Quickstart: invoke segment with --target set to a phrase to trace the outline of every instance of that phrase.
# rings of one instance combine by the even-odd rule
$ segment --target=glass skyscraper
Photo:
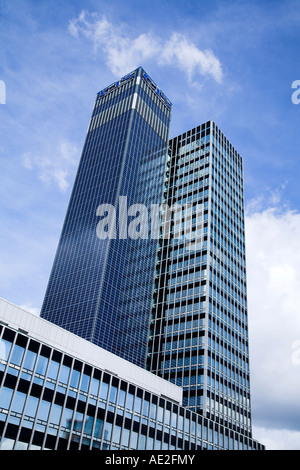
[[[141,67],[134,71],[98,93],[41,312],[41,317],[150,372],[181,388],[183,413],[197,421],[199,415],[215,432],[215,442],[223,435],[236,435],[243,446],[252,441],[249,364],[243,184],[243,163],[241,157],[212,120],[169,140],[171,103]],[[154,238],[150,207],[160,205],[160,217]],[[177,448],[186,448],[182,443]]]
[[[41,312],[42,317],[138,365],[145,367],[149,326],[149,313],[151,307],[157,243],[156,239],[151,240],[150,233],[142,231],[137,221],[146,215],[139,212],[140,204],[146,207],[160,203],[165,176],[165,164],[169,134],[171,103],[144,70],[140,67],[97,94],[83,150]]]
[[[176,384],[183,387],[183,405],[230,428],[251,436],[251,424],[246,283],[243,183],[243,169],[242,158],[214,123],[209,121],[171,140],[169,146],[168,187],[164,194],[164,203],[171,207],[177,204],[191,211],[186,213],[185,222],[190,224],[192,237],[177,236],[181,222],[173,216],[170,237],[160,241],[154,292],[154,305],[152,309],[147,368],[151,371]]]

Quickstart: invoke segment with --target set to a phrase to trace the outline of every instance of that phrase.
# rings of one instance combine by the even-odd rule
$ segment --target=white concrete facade
[[[5,300],[0,298],[0,322],[8,325],[12,328],[34,339],[63,352],[102,370],[106,370],[122,379],[158,395],[161,395],[180,404],[182,403],[182,389],[179,387],[134,364],[127,361],[97,346],[92,343],[73,334],[56,325],[13,304]]]

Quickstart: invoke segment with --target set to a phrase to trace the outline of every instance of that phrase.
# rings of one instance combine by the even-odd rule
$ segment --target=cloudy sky
[[[300,1],[261,1],[143,0],[65,0],[0,0],[0,150],[1,232],[0,297],[35,312],[39,312],[50,272],[96,93],[141,64],[173,103],[170,138],[212,118],[243,157],[245,182],[251,383],[252,395],[253,435],[270,449],[300,449],[300,251],[300,201],[299,197],[300,153],[300,54]]]

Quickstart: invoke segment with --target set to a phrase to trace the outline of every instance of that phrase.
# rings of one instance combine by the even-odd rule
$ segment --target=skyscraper
[[[170,238],[161,239],[157,266],[149,343],[148,361],[147,366],[149,370],[183,387],[183,405],[229,427],[251,436],[247,308],[245,249],[243,185],[243,169],[242,158],[214,123],[209,121],[169,141],[170,154],[168,186],[164,201],[170,208],[176,204],[186,207],[190,205],[190,220],[194,243],[177,234],[181,221],[173,219]]]
[[[145,367],[147,343],[152,296],[157,240],[150,237],[146,246],[143,238],[149,234],[141,233],[138,225],[140,204],[146,207],[160,203],[163,190],[171,108],[171,103],[143,69],[140,67],[97,94],[83,150],[41,312],[42,317],[138,365]]]
[[[263,449],[262,445],[252,439],[250,403],[242,159],[212,120],[168,141],[171,103],[141,67],[101,91],[97,96],[45,297],[40,318],[0,299],[0,449],[192,450],[222,450]]]
[[[223,426],[252,438],[251,422],[249,365],[242,158],[212,120],[168,141],[171,103],[141,67],[98,93],[42,309],[42,317],[144,368],[183,388],[183,406]],[[160,204],[169,215],[160,219],[159,240],[152,236],[150,220],[143,224],[143,207]]]

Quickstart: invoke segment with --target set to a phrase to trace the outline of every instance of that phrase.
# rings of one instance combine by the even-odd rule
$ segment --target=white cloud
[[[45,155],[34,155],[27,151],[22,157],[23,166],[28,169],[36,171],[39,179],[48,185],[54,183],[63,193],[69,188],[69,178],[74,169],[78,164],[79,151],[77,146],[66,140],[60,143],[55,151],[51,156]]]
[[[293,431],[286,429],[271,429],[263,427],[253,427],[253,433],[256,439],[261,443],[265,445],[266,450],[299,450],[300,435],[300,431]]]
[[[166,42],[149,32],[142,34],[136,37],[130,37],[111,23],[103,16],[100,19],[97,14],[91,14],[83,10],[78,18],[71,20],[69,24],[69,31],[75,38],[81,34],[92,41],[96,52],[101,46],[101,52],[105,54],[106,58],[106,62],[111,71],[118,76],[131,70],[142,64],[149,59],[156,59],[160,65],[168,64],[176,66],[187,73],[189,80],[194,76],[211,76],[216,82],[221,82],[222,78],[222,68],[219,60],[211,50],[201,50],[183,34],[173,33]]]
[[[222,69],[220,63],[211,50],[199,50],[196,45],[187,39],[183,34],[173,33],[169,41],[165,45],[162,51],[162,60],[165,60],[167,64],[175,64],[180,68],[186,71],[190,80],[191,80],[193,75],[197,72],[201,75],[211,75],[217,82],[221,82],[222,78]]]
[[[288,210],[279,210],[274,207],[259,211],[253,211],[253,206],[246,216],[246,235],[250,349],[250,370],[252,397],[252,407],[254,423],[258,427],[268,429],[278,444],[281,432],[283,443],[288,433],[300,432],[300,410],[299,401],[300,379],[299,345],[300,335],[300,317],[299,313],[300,297],[299,281],[300,277],[300,254],[299,250],[300,228],[300,213]],[[296,447],[300,450],[300,439]]]

